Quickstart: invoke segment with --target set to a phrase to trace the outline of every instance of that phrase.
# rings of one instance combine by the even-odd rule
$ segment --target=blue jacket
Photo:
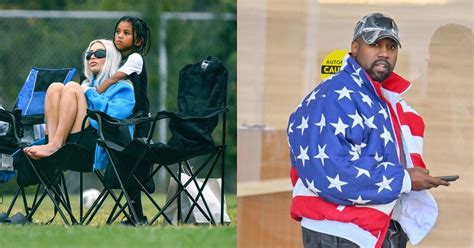
[[[119,119],[124,119],[132,114],[135,103],[134,91],[132,85],[124,81],[118,81],[111,86],[104,92],[100,94],[92,87],[85,92],[86,100],[87,98],[88,109],[103,112],[112,117]],[[105,169],[109,162],[107,156],[105,149],[103,147],[96,145],[94,164],[94,169]],[[95,121],[90,119],[90,125],[97,130],[99,124]],[[90,86],[94,86],[94,81],[92,81]]]

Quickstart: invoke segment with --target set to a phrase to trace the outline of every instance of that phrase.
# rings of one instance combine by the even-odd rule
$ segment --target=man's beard
[[[389,76],[393,71],[393,68],[388,61],[384,60],[378,60],[371,64],[371,65],[367,71],[373,80],[380,82],[384,82]],[[387,68],[386,72],[376,72],[374,69],[374,68],[379,65],[383,65]]]

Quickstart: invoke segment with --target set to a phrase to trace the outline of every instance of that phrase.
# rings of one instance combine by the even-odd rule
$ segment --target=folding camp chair
[[[80,172],[79,186],[80,190],[80,199],[82,199],[83,185],[83,172],[93,172],[94,152],[89,150],[81,144],[82,139],[92,139],[96,141],[96,135],[84,137],[85,124],[89,115],[83,119],[80,137],[74,142],[68,142],[51,155],[37,160],[31,160],[28,156],[24,156],[25,162],[33,171],[39,180],[41,184],[46,190],[39,199],[40,204],[46,195],[49,195],[54,204],[57,211],[61,216],[66,224],[70,224],[64,212],[67,213],[72,224],[78,224],[89,223],[96,213],[89,215],[93,210],[97,210],[101,207],[92,206],[84,217],[83,212],[83,202],[80,200],[79,221],[74,217],[70,204],[66,187],[58,187],[58,183],[64,183],[64,177],[63,172],[68,171]],[[121,133],[116,133],[114,127],[109,127],[106,132],[111,133],[115,140],[122,137]],[[104,181],[103,177],[100,171],[96,170],[95,172],[100,181]],[[113,197],[115,201],[119,201],[113,191],[106,191]],[[131,140],[129,133],[123,132],[125,138],[129,141]],[[32,210],[33,214],[39,204],[38,203]],[[136,113],[130,117],[137,115],[141,115],[141,113]],[[85,222],[86,218],[89,221]]]
[[[125,195],[126,203],[122,206],[117,200],[118,213],[123,212],[126,206],[130,209],[131,215],[125,215],[135,225],[139,224],[133,209],[128,192],[136,190],[142,191],[157,209],[158,213],[152,218],[149,224],[153,224],[161,215],[168,223],[172,224],[172,220],[165,212],[175,200],[178,205],[178,220],[186,222],[190,216],[192,211],[196,206],[210,223],[215,224],[216,222],[210,211],[202,192],[217,163],[221,160],[221,176],[224,181],[224,167],[226,112],[228,112],[226,105],[227,70],[219,60],[213,57],[209,57],[197,63],[185,66],[180,72],[178,100],[178,112],[161,111],[153,118],[140,118],[123,121],[114,120],[101,113],[89,112],[90,116],[98,120],[99,126],[99,143],[105,147],[111,162],[105,175],[109,173],[112,177],[104,180],[106,189],[108,181],[117,181],[121,190],[119,201]],[[178,186],[177,191],[161,208],[151,195],[149,183],[153,181],[153,177],[163,167]],[[113,141],[114,136],[107,135],[106,131],[111,126],[125,126],[153,121],[152,126],[147,139],[136,138],[129,142],[118,143]],[[166,144],[152,141],[153,132],[159,119],[169,119],[169,126],[172,136]],[[186,194],[192,202],[192,206],[184,219],[180,210],[180,194]],[[222,139],[220,144],[215,144],[212,134],[219,121],[219,115],[222,115]],[[195,185],[199,192],[195,198],[188,192],[187,187],[191,182]],[[193,171],[190,161],[196,157],[205,157]],[[223,223],[224,204],[223,189],[221,195],[221,223]],[[184,168],[189,175],[189,180],[182,182],[181,177]],[[197,176],[205,173],[203,182],[198,184]],[[112,212],[108,220],[112,220],[118,216]],[[172,170],[174,164],[178,164],[178,172]],[[204,207],[197,203],[200,198],[204,203]],[[153,164],[157,165],[151,172]]]
[[[44,140],[44,102],[47,89],[51,83],[56,82],[66,83],[72,80],[76,72],[76,68],[69,68],[53,69],[33,67],[30,72],[19,94],[13,111],[7,111],[0,108],[0,120],[8,124],[8,129],[4,136],[0,136],[0,151],[2,154],[2,167],[4,170],[0,172],[5,180],[10,179],[12,175],[17,174],[17,183],[19,187],[6,213],[9,216],[21,192],[27,219],[31,221],[33,215],[41,202],[38,198],[41,188],[45,189],[43,195],[48,194],[52,199],[55,206],[55,212],[59,207],[55,199],[64,198],[64,194],[57,192],[67,190],[65,187],[61,187],[59,182],[45,186],[44,180],[54,174],[54,171],[49,171],[45,174],[38,175],[36,168],[30,167],[26,161],[30,159],[23,153],[23,148],[32,144],[41,144]],[[25,188],[33,185],[37,185],[36,194],[31,207],[29,207],[26,199]]]
[[[94,154],[81,145],[81,140],[96,137],[83,137],[87,116],[82,121],[81,133],[80,137],[74,142],[69,142],[65,144],[58,150],[50,156],[35,160],[30,159],[24,152],[22,157],[24,161],[21,163],[25,171],[31,172],[38,180],[40,185],[45,189],[43,193],[38,199],[32,208],[30,214],[31,216],[37,209],[47,194],[55,206],[55,214],[58,212],[66,224],[70,224],[69,221],[73,224],[82,224],[83,216],[83,204],[82,200],[83,186],[83,172],[93,172],[93,166]],[[79,222],[73,214],[64,178],[64,172],[69,170],[80,173],[79,185],[80,193],[80,209]],[[69,215],[69,219],[67,217],[63,210]]]
[[[121,212],[129,219],[135,220],[133,224],[138,223],[137,216],[131,204],[131,200],[128,192],[136,192],[139,190],[136,184],[125,183],[122,179],[128,175],[130,170],[127,165],[134,162],[118,153],[112,152],[106,149],[108,155],[111,163],[103,173],[98,170],[93,170],[98,178],[103,184],[104,188],[95,201],[81,220],[81,224],[89,224],[92,220],[107,198],[111,196],[116,203],[106,222],[107,224],[111,224],[117,217]],[[117,147],[121,147],[131,142],[132,138],[129,126],[134,126],[153,119],[149,117],[145,118],[141,117],[142,113],[136,113],[125,120],[117,120],[109,116],[102,112],[92,111],[88,110],[87,116],[97,121],[99,125],[99,135],[98,144],[104,146],[104,141],[110,146]],[[151,170],[151,165],[148,164],[149,172],[144,172],[143,168],[136,174],[142,177],[149,175]],[[154,192],[154,184],[151,180],[146,186],[148,192]],[[113,189],[118,189],[122,191],[119,196],[114,193]],[[125,195],[126,204],[120,204],[121,200]],[[124,211],[125,207],[129,207],[130,214]],[[116,214],[114,214],[118,206],[121,210]],[[108,137],[107,142],[104,137]],[[116,177],[117,173],[121,176]]]

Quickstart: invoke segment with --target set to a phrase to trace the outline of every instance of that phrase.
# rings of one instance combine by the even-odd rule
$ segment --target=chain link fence
[[[0,95],[0,102],[6,110],[13,108],[18,93],[26,78],[31,67],[44,67],[48,68],[69,67],[76,67],[79,71],[83,71],[82,60],[82,55],[91,40],[99,38],[112,38],[115,22],[123,13],[117,13],[114,15],[109,15],[105,18],[90,19],[86,16],[83,18],[77,17],[69,18],[65,15],[61,17],[48,17],[53,14],[48,12],[43,12],[43,16],[28,12],[23,13],[16,16],[4,16],[0,15],[0,24],[2,27],[2,46],[0,46],[0,58],[2,62],[0,69],[0,87],[3,89]],[[80,80],[76,74],[75,81]],[[33,17],[28,17],[29,13]]]

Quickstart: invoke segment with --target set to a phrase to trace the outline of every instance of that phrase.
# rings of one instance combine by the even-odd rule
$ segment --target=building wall
[[[402,46],[395,71],[412,82],[412,88],[404,99],[424,117],[426,126],[425,137],[424,159],[432,175],[460,175],[461,179],[447,188],[443,187],[431,190],[439,204],[439,217],[436,226],[419,247],[473,247],[474,198],[473,119],[473,41],[473,5],[471,0],[427,0],[423,1],[395,0],[368,1],[358,0],[317,1],[309,0],[238,0],[238,180],[238,184],[280,178],[287,178],[290,168],[285,130],[289,116],[304,96],[321,81],[319,70],[322,59],[331,51],[342,49],[349,50],[355,22],[369,12],[381,12],[389,15],[395,19],[400,30]],[[290,220],[287,208],[270,208],[253,221],[266,222],[262,227],[272,226],[273,221],[294,227],[294,222]],[[272,238],[263,229],[259,232],[254,225],[251,239],[263,239]],[[247,237],[240,235],[246,227],[245,216],[239,216],[239,241]],[[257,201],[273,196],[269,196],[239,197],[239,201]],[[280,193],[277,198],[283,205],[289,205],[291,193],[286,200]],[[238,212],[245,210],[250,203],[243,203]],[[279,220],[264,218],[270,216],[282,216]]]

